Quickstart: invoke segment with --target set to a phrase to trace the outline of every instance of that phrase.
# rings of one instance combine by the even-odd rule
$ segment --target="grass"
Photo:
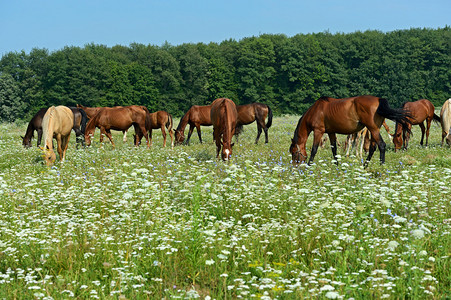
[[[450,271],[450,209],[451,149],[440,146],[441,129],[433,123],[428,147],[419,147],[420,130],[416,127],[408,150],[395,153],[384,131],[382,134],[388,145],[385,165],[379,165],[377,152],[367,169],[363,169],[361,159],[341,156],[338,166],[332,163],[331,151],[327,147],[318,151],[314,165],[293,167],[288,149],[298,117],[276,117],[269,131],[269,144],[254,145],[256,125],[247,126],[234,147],[232,161],[226,164],[216,159],[211,128],[203,128],[204,145],[193,135],[190,146],[162,148],[162,135],[156,131],[151,149],[133,147],[130,133],[128,143],[123,143],[121,132],[114,135],[117,146],[114,151],[108,143],[76,150],[74,134],[65,161],[46,168],[37,148],[23,149],[19,136],[25,132],[25,125],[5,124],[0,126],[0,298],[42,299],[95,298],[143,299],[150,298],[275,298],[282,299],[319,298],[451,298]],[[98,130],[93,141],[98,141]]]

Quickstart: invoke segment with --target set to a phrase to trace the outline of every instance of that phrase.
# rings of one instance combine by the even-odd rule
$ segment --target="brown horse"
[[[185,128],[188,123],[189,125],[189,130],[188,137],[185,144],[189,145],[189,141],[193,131],[196,127],[200,143],[202,143],[201,132],[200,126],[211,126],[212,124],[210,115],[211,105],[206,106],[202,106],[194,105],[188,111],[182,118],[176,130],[174,130],[175,134],[175,145],[179,145],[183,143],[185,138],[184,133]]]
[[[95,116],[102,107],[88,107],[78,104],[76,105],[78,108],[82,108],[86,113],[89,119],[90,119]],[[127,140],[127,130],[124,130],[122,131],[123,135],[123,142],[126,142]],[[114,106],[117,107],[124,107],[122,106]]]
[[[255,120],[257,123],[257,127],[258,133],[255,142],[257,144],[263,129],[265,136],[265,143],[268,143],[268,130],[272,124],[272,120],[273,116],[272,111],[268,105],[260,103],[251,103],[253,104],[238,105],[237,108],[238,117],[237,122],[235,134],[237,137],[242,131],[244,125],[252,124]],[[265,125],[265,119],[268,118],[268,121]]]
[[[57,149],[61,161],[65,160],[66,150],[67,150],[71,131],[73,127],[74,117],[72,110],[65,106],[59,106],[55,107],[53,106],[48,109],[43,118],[42,123],[44,146],[42,149],[44,152],[44,158],[47,165],[53,164],[56,159],[56,156],[53,149],[53,138],[56,138],[57,142]]]
[[[451,146],[451,98],[444,103],[441,109],[440,116],[440,120],[442,128],[442,139],[441,144],[443,147],[443,142],[445,138],[448,145]]]
[[[373,155],[377,145],[380,151],[380,159],[381,163],[385,163],[385,143],[382,138],[379,130],[385,118],[400,122],[408,130],[408,114],[402,110],[391,109],[386,99],[366,95],[356,97],[340,99],[325,97],[319,98],[307,111],[300,119],[296,128],[290,149],[293,164],[304,162],[307,158],[306,145],[307,139],[312,130],[314,133],[314,138],[311,153],[308,164],[311,164],[315,156],[323,134],[328,133],[334,158],[336,158],[337,153],[336,144],[336,134],[352,134],[361,130],[366,126],[371,134],[371,144],[365,166],[367,166]]]
[[[235,103],[231,100],[226,98],[219,98],[212,102],[210,114],[213,125],[213,134],[217,149],[217,159],[219,156],[220,151],[221,153],[221,158],[226,161],[229,159],[232,153],[232,145],[231,141],[234,134],[237,121],[237,111]],[[220,150],[222,145],[222,151]]]
[[[164,141],[163,142],[163,147],[166,147],[166,139],[167,135],[166,134],[165,127],[167,128],[171,139],[171,147],[174,148],[173,133],[173,121],[172,117],[168,112],[164,111],[158,111],[147,115],[148,119],[146,123],[146,128],[149,135],[150,145],[152,145],[152,129],[161,129]],[[143,135],[141,131],[137,134],[133,135],[135,144],[140,143]]]
[[[393,137],[393,141],[395,148],[395,152],[403,147],[407,151],[408,144],[410,137],[410,130],[412,125],[418,125],[421,129],[422,134],[421,138],[420,145],[423,145],[423,139],[426,132],[426,142],[425,147],[428,143],[429,132],[432,120],[436,121],[437,123],[440,122],[440,117],[434,113],[435,108],[433,104],[429,100],[425,99],[421,99],[414,102],[406,102],[402,105],[402,109],[408,111],[410,115],[408,127],[409,131],[403,130],[402,125],[397,123],[395,126],[395,131]],[[426,127],[425,129],[424,122],[426,120]]]
[[[115,107],[111,108],[107,107],[101,108],[95,116],[91,118],[86,127],[85,137],[88,147],[91,143],[91,135],[93,135],[96,127],[100,128],[101,133],[100,138],[100,142],[103,142],[103,134],[107,136],[112,144],[113,148],[115,147],[110,130],[116,130],[123,131],[128,129],[133,125],[135,129],[135,133],[139,133],[141,131],[144,135],[146,139],[148,148],[150,147],[149,140],[146,128],[146,123],[148,111],[146,107],[142,106],[133,106],[121,107]],[[138,147],[138,143],[134,144]]]
[[[38,111],[30,121],[27,127],[26,131],[25,136],[21,137],[23,141],[23,147],[27,148],[31,147],[31,141],[34,136],[34,131],[37,131],[38,136],[37,141],[37,147],[41,144],[42,135],[43,131],[42,126],[42,121],[44,116],[48,109],[49,108],[43,108]],[[74,120],[73,129],[76,134],[77,143],[84,144],[84,134],[87,122],[87,115],[83,109],[76,107],[70,107],[74,115]]]

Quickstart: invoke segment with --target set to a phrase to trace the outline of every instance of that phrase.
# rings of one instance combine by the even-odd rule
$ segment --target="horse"
[[[102,107],[86,107],[80,104],[77,104],[76,106],[83,109],[86,113],[89,119],[90,119],[95,116]],[[123,135],[123,142],[125,143],[127,140],[127,130],[124,130],[122,131]],[[122,106],[114,106],[117,107],[124,107]]]
[[[272,120],[273,116],[272,111],[268,105],[260,103],[251,103],[253,104],[237,105],[237,111],[238,115],[236,129],[235,134],[237,138],[242,131],[243,125],[247,125],[252,123],[256,120],[258,133],[255,142],[257,144],[263,129],[265,136],[265,143],[268,143],[268,130],[272,124]],[[268,118],[266,125],[265,123],[265,119]]]
[[[57,150],[60,157],[60,161],[64,160],[68,146],[70,135],[74,122],[74,115],[70,108],[63,106],[51,106],[46,112],[43,118],[42,123],[44,146],[42,149],[44,153],[44,160],[48,166],[52,165],[56,159],[56,155],[53,149],[53,138],[56,138],[57,142]]]
[[[139,106],[131,105],[133,106],[119,107],[102,107],[95,116],[91,118],[86,127],[85,136],[86,143],[89,147],[91,143],[91,135],[93,135],[96,127],[100,128],[101,135],[100,136],[100,142],[103,142],[103,135],[106,135],[109,139],[114,149],[115,148],[110,129],[122,131],[129,129],[133,125],[136,133],[142,132],[146,139],[148,149],[150,146],[146,126],[147,115],[149,112],[145,106]],[[135,142],[137,147],[139,144]]]
[[[367,154],[368,153],[370,144],[370,134],[367,128],[365,126],[365,128],[358,132],[353,134],[348,135],[345,144],[346,156],[348,157],[352,148],[356,148],[356,156],[361,157],[362,157],[363,153],[364,150]],[[386,123],[385,120],[382,124],[388,134],[389,139],[392,140],[392,136],[390,134],[390,129]],[[360,143],[360,147],[357,147],[359,143]]]
[[[237,111],[235,103],[231,100],[226,98],[220,98],[213,101],[211,107],[210,116],[213,126],[213,136],[217,147],[216,156],[218,159],[220,151],[222,160],[227,161],[230,157],[232,153],[232,149],[233,143],[231,143],[232,138],[234,134],[237,121]],[[222,151],[220,150],[222,145]]]
[[[440,120],[442,128],[442,137],[441,146],[443,146],[444,139],[446,138],[446,141],[449,146],[451,146],[451,98],[447,100],[446,100],[441,109],[440,116]]]
[[[193,105],[188,111],[182,118],[176,130],[174,130],[175,134],[175,145],[179,145],[183,143],[185,138],[184,133],[185,128],[188,123],[189,125],[189,130],[188,137],[185,143],[189,146],[189,141],[193,131],[196,127],[200,143],[202,143],[201,132],[200,126],[212,126],[211,118],[210,115],[211,105],[203,106]]]
[[[173,133],[173,121],[172,117],[168,112],[164,111],[158,111],[153,113],[149,113],[147,116],[148,120],[146,122],[146,128],[149,134],[150,145],[152,145],[152,129],[161,129],[164,141],[163,142],[163,147],[166,147],[166,139],[167,135],[166,134],[165,127],[167,128],[171,139],[171,147],[174,148]],[[137,134],[133,135],[135,144],[140,143],[142,138],[142,131]]]
[[[25,136],[21,136],[24,147],[27,148],[31,147],[31,141],[34,136],[34,131],[37,131],[38,136],[37,141],[37,147],[39,147],[41,143],[43,129],[42,128],[42,121],[44,116],[48,109],[49,108],[43,108],[38,111],[30,121],[27,127],[26,131]],[[82,109],[77,107],[69,107],[72,111],[74,115],[74,120],[73,129],[76,134],[76,139],[78,143],[84,144],[84,135],[87,122],[87,116],[86,112]]]
[[[407,112],[401,109],[392,109],[386,99],[367,95],[354,97],[339,99],[324,97],[319,98],[306,112],[300,119],[295,130],[291,145],[289,150],[292,155],[292,163],[296,164],[304,162],[307,158],[306,143],[309,135],[313,130],[314,138],[311,153],[308,163],[309,166],[312,163],[318,149],[323,134],[327,133],[330,139],[333,156],[335,160],[337,155],[336,140],[336,134],[352,134],[361,130],[366,126],[371,134],[371,143],[368,156],[364,165],[366,167],[371,159],[376,149],[376,144],[380,152],[380,161],[382,165],[385,161],[385,143],[382,138],[379,130],[385,118],[397,121],[407,130],[409,121]]]
[[[403,147],[407,151],[408,144],[410,137],[410,130],[412,125],[419,125],[421,129],[422,134],[421,138],[420,145],[423,145],[423,139],[426,132],[426,142],[425,146],[429,145],[428,144],[429,131],[431,124],[432,120],[438,123],[440,122],[440,117],[434,113],[435,108],[433,104],[429,100],[425,99],[421,99],[414,102],[405,102],[401,107],[405,110],[409,112],[410,116],[408,125],[409,131],[405,131],[400,124],[397,123],[395,126],[395,131],[393,137],[393,141],[395,148],[395,152]],[[426,127],[425,129],[424,122],[426,120]]]

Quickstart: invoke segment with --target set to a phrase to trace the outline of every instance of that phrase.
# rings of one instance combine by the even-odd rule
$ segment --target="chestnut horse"
[[[213,126],[213,134],[217,149],[216,153],[218,158],[221,151],[221,158],[226,161],[229,159],[232,153],[232,145],[231,141],[234,134],[237,121],[237,111],[235,103],[231,100],[226,98],[220,98],[213,101],[211,107],[210,115]],[[222,145],[222,151],[220,150]]]
[[[112,144],[113,148],[115,147],[110,130],[116,130],[123,131],[128,129],[133,125],[135,129],[135,133],[139,133],[141,131],[144,135],[146,139],[148,148],[150,147],[149,140],[146,128],[146,123],[148,111],[146,107],[142,106],[133,106],[119,107],[111,107],[113,108],[105,107],[101,108],[95,116],[91,118],[86,127],[85,137],[88,147],[91,143],[91,135],[93,135],[96,127],[100,128],[101,135],[100,136],[100,142],[103,142],[103,133],[107,136]],[[138,147],[138,142],[134,144]]]
[[[237,122],[235,135],[238,137],[242,130],[244,125],[252,124],[256,120],[258,133],[255,142],[257,144],[263,129],[265,136],[265,143],[268,143],[268,130],[272,124],[272,120],[273,116],[272,111],[268,105],[260,103],[251,103],[253,104],[238,105],[237,108],[238,117]],[[269,119],[265,125],[265,118]]]
[[[444,103],[441,109],[440,116],[440,120],[442,128],[442,139],[441,144],[443,147],[443,142],[445,138],[448,145],[451,146],[451,98]]]
[[[163,147],[166,147],[166,139],[167,135],[166,134],[165,127],[167,128],[171,139],[171,147],[173,148],[174,144],[173,137],[173,121],[172,117],[168,112],[164,111],[158,111],[153,113],[149,113],[147,116],[148,120],[146,122],[146,128],[149,135],[150,145],[152,145],[152,129],[161,129],[164,141],[163,142]],[[141,131],[137,134],[133,135],[135,144],[140,143],[143,135]]]
[[[100,109],[104,107],[86,107],[79,104],[76,105],[76,106],[83,109],[86,113],[89,119],[90,119],[95,116]],[[127,130],[123,130],[123,142],[125,143],[127,140]],[[124,107],[122,106],[114,106],[117,107]]]
[[[395,152],[403,147],[407,151],[408,143],[410,138],[410,130],[412,125],[418,125],[421,129],[422,134],[421,138],[420,145],[423,145],[424,136],[426,132],[426,142],[425,147],[428,143],[429,132],[432,120],[436,121],[437,123],[440,122],[440,117],[434,113],[435,108],[433,104],[429,100],[425,99],[421,99],[414,102],[406,102],[402,105],[402,109],[408,111],[410,115],[408,127],[409,131],[403,130],[401,124],[396,123],[395,127],[395,131],[393,137],[393,141],[395,148]],[[426,120],[426,127],[425,129],[424,122]]]
[[[182,118],[176,130],[174,130],[175,134],[175,146],[183,143],[185,138],[184,133],[185,128],[189,123],[189,130],[188,137],[185,143],[189,146],[189,141],[193,131],[196,127],[200,143],[202,143],[201,132],[200,126],[211,126],[212,124],[210,115],[211,105],[203,106],[193,105],[188,111]]]
[[[336,134],[352,134],[361,130],[366,126],[371,134],[371,143],[368,156],[364,165],[367,166],[375,151],[377,145],[380,151],[380,159],[381,163],[385,163],[385,143],[382,138],[379,130],[385,118],[397,121],[408,131],[408,113],[403,110],[398,110],[390,108],[387,100],[382,98],[367,95],[355,97],[340,99],[325,97],[319,98],[306,112],[300,119],[296,128],[290,148],[293,164],[304,162],[307,158],[306,145],[307,139],[312,130],[314,133],[314,139],[310,157],[308,163],[310,166],[315,156],[323,134],[327,133],[329,137],[334,158],[336,158],[337,153],[336,144]]]
[[[30,121],[27,127],[26,131],[25,136],[21,137],[23,141],[23,145],[26,149],[32,146],[31,141],[34,136],[34,131],[37,131],[38,136],[37,141],[37,147],[41,144],[42,135],[43,131],[42,126],[42,121],[44,116],[48,109],[49,108],[43,108],[38,111]],[[77,143],[84,144],[84,135],[87,122],[87,116],[86,112],[82,109],[77,107],[70,107],[74,115],[74,120],[73,129],[76,134]]]
[[[53,164],[56,159],[56,155],[53,149],[53,138],[56,138],[57,142],[57,150],[61,161],[65,160],[66,150],[67,150],[71,131],[73,127],[74,117],[72,110],[65,106],[56,106],[58,107],[51,106],[46,112],[43,118],[42,123],[44,146],[42,149],[44,153],[44,160],[48,166]]]

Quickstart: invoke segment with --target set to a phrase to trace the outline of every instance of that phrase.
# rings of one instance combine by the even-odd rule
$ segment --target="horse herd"
[[[96,128],[101,129],[100,141],[103,142],[103,135],[107,136],[115,148],[110,130],[123,131],[125,142],[127,131],[132,125],[135,129],[134,146],[141,144],[142,137],[146,137],[147,147],[152,145],[152,129],[161,129],[164,139],[163,146],[166,146],[166,128],[169,132],[172,147],[184,143],[188,144],[195,127],[202,144],[202,139],[200,126],[213,126],[213,135],[216,146],[216,157],[220,157],[225,161],[229,160],[232,154],[232,137],[240,133],[243,126],[256,121],[258,131],[255,143],[257,144],[262,132],[265,132],[265,143],[268,143],[268,129],[272,124],[272,111],[268,105],[259,103],[236,105],[232,100],[225,98],[218,98],[209,105],[203,106],[193,105],[182,118],[177,128],[173,129],[172,116],[164,110],[152,113],[144,106],[88,107],[83,106],[71,107],[60,106],[41,109],[30,121],[25,135],[22,139],[24,147],[30,147],[34,131],[38,132],[37,146],[44,138],[44,158],[47,165],[53,164],[56,158],[53,148],[53,138],[57,139],[57,149],[61,162],[65,157],[71,131],[75,131],[78,143],[90,145],[92,136]],[[386,99],[366,95],[340,99],[325,97],[319,98],[303,115],[299,120],[289,149],[293,164],[303,163],[307,160],[306,144],[309,134],[313,132],[313,144],[308,164],[312,164],[323,136],[326,132],[330,141],[333,157],[337,157],[337,141],[336,134],[347,134],[349,141],[356,140],[361,135],[368,145],[365,167],[367,166],[377,147],[380,152],[380,162],[385,163],[385,145],[379,130],[383,124],[388,133],[389,129],[385,122],[386,118],[395,122],[395,130],[393,137],[395,151],[402,148],[407,149],[412,125],[419,125],[422,131],[421,146],[426,134],[426,147],[428,143],[429,131],[432,121],[441,122],[442,128],[442,146],[444,139],[451,147],[451,99],[447,100],[443,105],[439,116],[434,113],[434,106],[430,101],[423,99],[413,102],[407,102],[399,109],[392,109]],[[185,141],[184,130],[189,125],[188,137]]]

